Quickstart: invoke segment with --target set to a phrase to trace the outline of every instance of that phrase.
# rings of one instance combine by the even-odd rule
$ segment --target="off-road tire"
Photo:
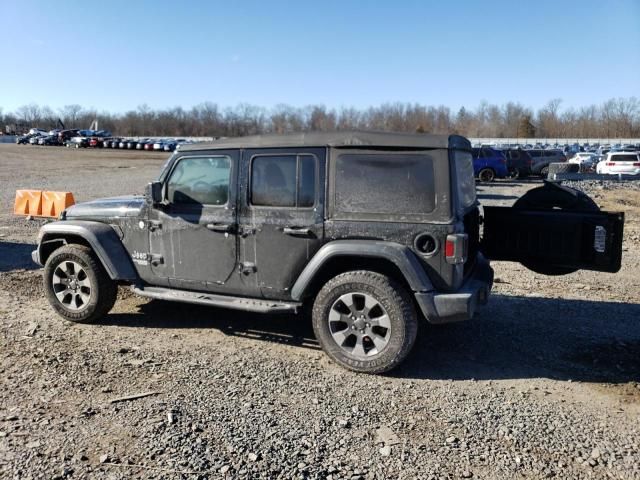
[[[496,175],[492,168],[482,168],[478,173],[478,179],[482,182],[493,182],[495,179]]]
[[[532,189],[527,192],[514,203],[513,208],[521,210],[552,210],[556,209],[573,211],[592,212],[599,211],[599,208],[593,199],[583,192],[572,188],[547,182],[545,185]]]
[[[335,277],[324,285],[316,297],[312,312],[312,322],[315,335],[326,354],[334,361],[345,368],[362,373],[377,374],[389,371],[398,366],[409,354],[414,344],[417,335],[418,321],[414,304],[409,294],[403,286],[387,276],[374,272],[364,270],[346,272]],[[335,302],[344,294],[360,292],[374,297],[386,311],[391,323],[390,339],[382,351],[365,360],[353,357],[334,341],[329,326],[329,313]]]
[[[65,319],[77,323],[93,323],[107,314],[112,308],[116,300],[117,292],[117,285],[108,275],[101,263],[90,248],[82,245],[66,245],[57,249],[49,256],[44,267],[43,284],[47,299],[56,312]],[[83,267],[91,286],[91,294],[86,306],[74,311],[67,308],[59,301],[53,288],[53,275],[57,267],[66,261],[75,262]]]

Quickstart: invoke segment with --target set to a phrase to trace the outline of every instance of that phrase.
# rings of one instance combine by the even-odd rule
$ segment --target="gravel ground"
[[[623,268],[617,275],[580,272],[563,277],[543,277],[515,264],[495,262],[496,284],[490,303],[470,322],[438,327],[422,324],[415,350],[399,369],[384,377],[350,373],[329,362],[319,349],[307,319],[301,316],[268,316],[144,300],[122,289],[114,311],[98,325],[71,325],[53,314],[40,289],[40,273],[27,259],[39,224],[7,215],[16,188],[41,187],[72,190],[78,200],[142,191],[144,184],[154,178],[166,156],[132,152],[109,152],[0,145],[0,400],[0,477],[17,479],[88,478],[104,479],[147,478],[320,478],[324,479],[391,478],[455,479],[462,478],[640,478],[640,253],[640,191],[630,189],[588,187],[601,207],[627,212]],[[538,181],[480,185],[479,194],[482,203],[508,205]],[[125,401],[121,397],[149,394]]]

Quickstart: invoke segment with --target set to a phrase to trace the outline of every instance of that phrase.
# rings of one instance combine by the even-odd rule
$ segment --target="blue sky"
[[[154,108],[181,106],[187,108],[207,100],[226,106],[247,103],[268,107],[283,103],[294,105],[323,104],[329,107],[352,106],[360,108],[395,101],[439,105],[476,107],[483,99],[494,104],[514,100],[537,109],[552,98],[562,98],[564,107],[599,103],[611,97],[640,96],[640,0],[576,1],[369,1],[330,0],[306,1],[101,1],[9,1],[0,6],[0,23],[4,45],[15,45],[15,49],[2,52],[0,67],[0,107],[6,112],[33,101],[56,108],[72,103],[118,113],[145,103]]]

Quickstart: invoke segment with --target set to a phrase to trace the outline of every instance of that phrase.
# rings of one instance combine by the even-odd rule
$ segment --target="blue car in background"
[[[472,148],[474,172],[475,176],[482,182],[490,182],[497,178],[504,178],[508,176],[507,160],[503,152],[499,150],[490,147]]]

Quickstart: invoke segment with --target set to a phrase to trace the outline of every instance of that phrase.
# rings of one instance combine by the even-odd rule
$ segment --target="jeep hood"
[[[130,195],[128,196],[122,196],[98,199],[74,205],[66,209],[66,219],[93,218],[111,218],[135,216],[139,214],[144,202],[143,196],[139,195]]]

